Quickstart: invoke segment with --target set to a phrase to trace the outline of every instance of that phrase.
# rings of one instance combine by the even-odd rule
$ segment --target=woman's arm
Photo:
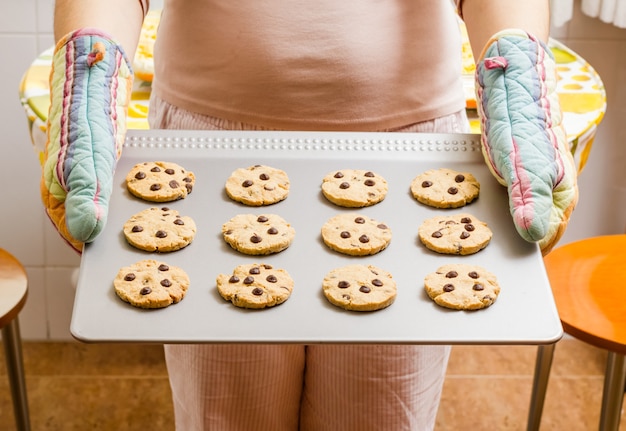
[[[96,28],[111,35],[115,41],[123,47],[128,57],[132,58],[136,50],[144,15],[148,8],[148,0],[137,0],[133,1],[125,0],[57,0],[55,4],[54,19],[54,34],[57,41],[71,31],[81,28],[89,27]]]
[[[463,19],[466,25],[473,52],[477,60],[482,57],[482,51],[491,37],[498,32],[505,29],[521,29],[546,42],[549,36],[550,18],[549,0],[456,0],[460,3]]]

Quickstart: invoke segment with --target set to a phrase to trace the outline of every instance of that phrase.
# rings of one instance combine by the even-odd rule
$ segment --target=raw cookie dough
[[[323,226],[321,230],[322,239],[327,246],[332,249],[341,253],[354,256],[365,256],[375,254],[385,249],[391,241],[392,235],[392,231],[385,223],[375,220],[364,215],[353,213],[347,213],[335,216],[328,220]]]
[[[123,230],[125,237],[129,244],[139,249],[152,252],[169,252],[178,250],[184,248],[192,242],[196,233],[196,225],[194,221],[191,217],[179,215],[178,211],[165,207],[159,208],[155,207],[151,207],[131,216],[123,226]]]
[[[286,221],[280,216],[273,214],[241,214],[232,218],[222,226],[222,232],[224,240],[234,249],[242,253],[249,255],[266,255],[279,252],[289,247],[295,236],[295,229]]]
[[[425,220],[419,228],[418,232],[418,236],[421,242],[428,248],[439,253],[448,254],[468,255],[478,252],[488,245],[492,237],[492,232],[485,222],[480,221],[473,215],[465,213],[448,216],[438,216]]]
[[[261,165],[255,165],[247,168],[240,168],[232,172],[225,185],[225,190],[228,196],[233,200],[251,206],[257,206],[270,205],[281,201],[288,197],[290,182],[288,176],[285,171],[273,167]]]

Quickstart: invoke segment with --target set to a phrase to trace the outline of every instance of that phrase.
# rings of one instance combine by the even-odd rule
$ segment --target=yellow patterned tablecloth
[[[548,44],[556,58],[558,74],[557,89],[564,114],[564,124],[579,171],[584,168],[593,143],[596,131],[606,111],[606,93],[602,80],[592,66],[581,57],[561,43],[551,39]],[[21,103],[26,111],[31,139],[37,154],[42,158],[46,140],[46,123],[49,106],[49,77],[53,52],[53,48],[49,48],[36,58],[24,75],[19,90]],[[135,70],[135,79],[128,116],[128,127],[132,129],[147,129],[148,102],[151,90],[151,77],[149,65],[160,12],[150,12],[145,21],[137,54],[134,60]],[[464,65],[462,72],[467,104],[467,109],[473,133],[480,133],[480,125],[475,109],[476,103],[474,93],[473,58],[466,38],[463,49]]]

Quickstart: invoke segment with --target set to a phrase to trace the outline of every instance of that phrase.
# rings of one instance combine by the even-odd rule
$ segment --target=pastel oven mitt
[[[93,29],[80,29],[67,35],[58,42],[54,51],[50,81],[51,104],[48,119],[48,132],[41,183],[41,196],[48,215],[61,235],[72,247],[81,253],[84,243],[93,241],[102,230],[106,223],[114,173],[121,152],[126,129],[126,115],[132,88],[133,77],[131,67],[121,47],[103,32]]]
[[[574,162],[562,123],[562,115],[556,90],[556,71],[554,57],[544,43],[525,32],[517,30],[506,30],[493,36],[477,64],[476,75],[477,104],[482,128],[482,148],[485,159],[492,173],[499,182],[508,188],[510,210],[516,229],[523,238],[530,242],[538,242],[544,255],[548,253],[563,234],[578,198],[577,175]]]

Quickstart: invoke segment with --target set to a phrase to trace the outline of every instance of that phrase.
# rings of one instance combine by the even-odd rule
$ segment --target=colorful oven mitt
[[[487,45],[476,69],[477,104],[482,126],[482,147],[486,162],[492,173],[500,183],[508,188],[510,208],[514,223],[520,235],[529,242],[538,242],[543,253],[547,254],[563,234],[578,198],[577,173],[562,124],[562,115],[556,90],[556,70],[553,55],[544,43],[523,31],[515,30],[506,30],[495,35]]]
[[[48,134],[41,183],[41,195],[47,214],[59,232],[73,248],[81,253],[84,243],[93,241],[106,225],[113,175],[121,152],[126,130],[126,116],[132,88],[133,75],[130,64],[121,47],[112,41],[109,36],[96,29],[80,29],[67,35],[59,41],[55,48],[50,79],[50,90],[51,104],[48,119]]]

